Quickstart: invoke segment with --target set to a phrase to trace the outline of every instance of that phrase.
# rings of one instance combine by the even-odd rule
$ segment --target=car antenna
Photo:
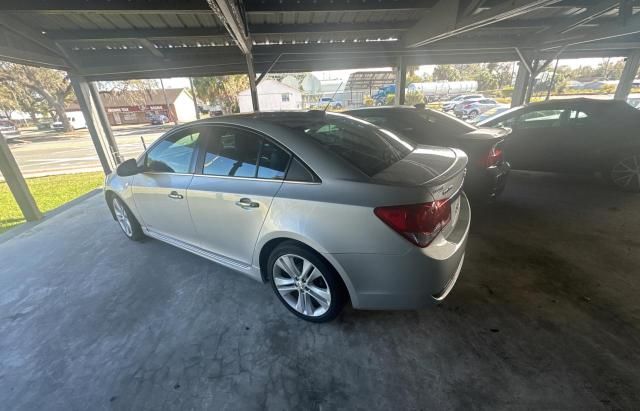
[[[344,81],[341,81],[341,82],[336,89],[331,97],[331,99],[327,104],[323,110],[323,112],[327,112],[326,111],[330,105],[334,98]]]

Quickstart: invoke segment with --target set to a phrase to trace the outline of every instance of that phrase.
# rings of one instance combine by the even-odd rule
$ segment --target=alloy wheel
[[[610,175],[613,182],[620,187],[627,190],[640,190],[640,155],[632,155],[628,157],[620,159],[613,167]]]
[[[126,209],[122,203],[118,198],[114,198],[112,203],[113,205],[114,213],[119,224],[123,231],[128,237],[132,237],[133,233],[131,222],[129,219]]]
[[[319,317],[326,313],[329,309],[331,305],[331,291],[327,282],[322,272],[309,261],[303,257],[293,254],[286,254],[279,257],[274,264],[272,273],[274,284],[278,292],[287,304],[299,313],[306,316],[313,317]]]

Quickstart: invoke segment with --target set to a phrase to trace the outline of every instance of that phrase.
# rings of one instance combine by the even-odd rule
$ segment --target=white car
[[[0,120],[0,135],[1,135],[6,139],[14,138],[20,136],[20,132],[17,127],[12,121],[2,119],[4,120]]]
[[[483,94],[468,94],[466,95],[461,95],[454,98],[452,100],[446,101],[442,103],[442,110],[446,112],[453,110],[457,105],[465,101],[470,100],[474,100],[484,98]]]

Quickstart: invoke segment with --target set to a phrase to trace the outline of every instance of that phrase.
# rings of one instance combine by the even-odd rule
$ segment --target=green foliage
[[[415,91],[407,91],[405,97],[405,105],[413,105],[417,104],[424,103],[424,97],[421,92]]]
[[[229,76],[204,77],[194,78],[193,81],[197,96],[209,104],[216,105],[220,105],[225,113],[232,113],[239,112],[238,95],[240,92],[249,88],[249,78],[245,75],[227,75]]]
[[[504,87],[504,88],[500,90],[500,93],[501,97],[507,98],[511,98],[513,94],[514,88],[511,86],[507,86],[509,87]]]
[[[39,110],[54,111],[64,125],[67,131],[71,131],[72,127],[68,121],[65,112],[65,104],[73,99],[72,87],[66,73],[61,71],[37,67],[26,66],[7,62],[0,62],[0,84],[11,90],[18,101],[19,109],[31,112],[37,108],[37,104],[44,105]]]
[[[511,85],[511,81],[513,72],[513,63],[483,63],[481,64],[472,64],[442,65],[436,66],[432,76],[434,81],[478,81],[478,90],[494,90]]]
[[[26,180],[32,194],[39,208],[43,212],[47,212],[56,208],[84,194],[102,186],[104,182],[104,174],[101,172],[85,173],[32,178]],[[2,182],[0,185],[0,232],[4,231],[25,221],[22,214],[11,193],[6,183]]]
[[[375,102],[374,101],[372,97],[368,95],[365,95],[363,100],[363,104],[368,107],[369,107],[373,106]]]
[[[416,91],[407,91],[405,95],[405,105],[413,105],[425,102],[424,97],[420,92]],[[395,105],[395,94],[388,94],[385,98],[385,105]],[[373,99],[371,99],[371,105],[373,105]],[[366,100],[365,103],[366,106]]]

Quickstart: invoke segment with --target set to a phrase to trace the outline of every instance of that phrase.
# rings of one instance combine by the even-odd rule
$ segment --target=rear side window
[[[283,179],[290,159],[290,154],[280,147],[256,134],[240,128],[224,127],[216,127],[212,133],[204,153],[203,174],[215,176],[240,177],[271,179]]]
[[[286,181],[305,182],[319,182],[319,179],[303,164],[295,157],[292,161],[286,176]]]

